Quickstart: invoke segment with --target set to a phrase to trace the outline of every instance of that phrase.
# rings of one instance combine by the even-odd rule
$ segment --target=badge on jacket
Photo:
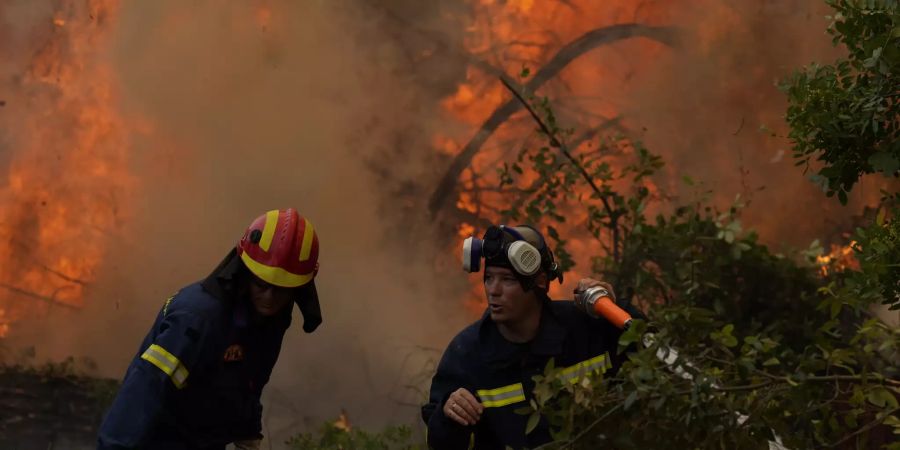
[[[226,362],[230,362],[241,361],[244,359],[244,350],[242,346],[237,344],[233,344],[226,349],[223,360]]]

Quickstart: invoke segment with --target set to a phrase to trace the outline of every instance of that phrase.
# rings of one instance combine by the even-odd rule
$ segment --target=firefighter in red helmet
[[[179,449],[221,450],[233,442],[238,449],[258,449],[261,438],[261,393],[278,358],[283,336],[291,321],[291,304],[296,302],[304,318],[303,330],[310,334],[323,322],[314,280],[318,270],[319,242],[313,225],[293,209],[269,211],[252,222],[238,243],[207,278],[184,288],[166,300],[128,369],[121,387],[101,426],[98,439],[98,449]]]

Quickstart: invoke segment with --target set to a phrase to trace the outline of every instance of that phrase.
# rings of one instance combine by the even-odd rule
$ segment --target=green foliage
[[[424,444],[415,441],[411,428],[404,426],[390,426],[378,433],[371,433],[355,429],[348,431],[326,422],[316,433],[304,433],[291,438],[286,443],[291,450],[416,450],[425,448]]]
[[[781,343],[763,335],[734,336],[734,326],[721,321],[712,311],[684,306],[664,307],[652,324],[656,331],[650,347],[635,353],[617,377],[608,379],[590,378],[566,387],[559,386],[552,371],[538,378],[533,411],[542,414],[557,427],[556,441],[545,448],[737,448],[762,449],[778,434],[788,448],[815,448],[851,442],[854,448],[874,448],[875,438],[867,434],[868,426],[886,421],[896,423],[898,382],[883,379],[881,374],[850,369],[856,356],[878,357],[871,353],[842,346],[835,348],[810,348],[802,353],[794,352]],[[656,354],[677,347],[680,352],[672,367],[664,363]],[[647,332],[647,324],[639,323],[627,337],[634,338]],[[881,322],[873,321],[862,326],[878,329],[877,335],[889,331]],[[895,329],[892,337],[878,336],[895,347],[899,337]],[[638,434],[621,430],[642,430]]]
[[[815,179],[821,183],[829,196],[837,194],[842,203],[846,203],[847,193],[863,174],[880,172],[887,176],[894,176],[900,168],[900,71],[900,5],[896,0],[825,0],[835,10],[829,30],[835,44],[843,44],[849,54],[829,65],[813,64],[796,73],[782,85],[788,96],[789,104],[786,117],[791,128],[789,136],[794,141],[794,155],[799,165],[807,165],[814,156],[822,165]]]
[[[634,353],[616,377],[562,384],[552,363],[537,381],[533,402],[522,411],[533,424],[542,416],[555,428],[553,448],[764,448],[769,441],[782,439],[788,448],[892,448],[891,429],[900,435],[898,400],[900,393],[900,330],[872,317],[871,306],[881,303],[898,308],[898,209],[886,202],[873,222],[856,230],[852,250],[860,266],[830,264],[826,272],[820,265],[821,246],[792,256],[773,255],[740,221],[741,199],[722,212],[701,199],[684,205],[663,205],[665,199],[653,194],[649,179],[663,163],[638,143],[610,139],[595,158],[570,153],[564,142],[573,132],[559,129],[545,98],[534,104],[550,146],[521,150],[515,170],[502,172],[502,186],[519,187],[506,215],[544,224],[561,248],[556,228],[565,225],[576,234],[582,224],[571,225],[571,210],[587,213],[582,225],[606,250],[594,260],[592,270],[614,284],[625,296],[649,306],[649,323],[638,322],[620,341],[621,349],[640,341],[645,347]],[[827,165],[821,174],[843,201],[860,174],[880,169],[871,156],[897,150],[897,113],[886,112],[895,106],[896,81],[893,37],[873,56],[870,41],[894,29],[885,24],[885,10],[896,16],[896,2],[868,2],[867,10],[841,1],[835,26],[840,40],[853,48],[852,57],[870,60],[845,63],[849,71],[825,88],[822,73],[795,75],[790,118],[798,154],[808,157],[820,149]],[[885,95],[882,102],[855,104],[858,96]],[[531,189],[521,189],[523,176],[529,176]],[[814,133],[824,120],[834,121]],[[798,106],[799,93],[809,102]],[[856,120],[869,127],[853,129]],[[879,90],[891,82],[893,91]]]
[[[880,210],[873,224],[864,228],[857,228],[853,237],[853,248],[856,258],[860,265],[860,270],[849,272],[836,283],[829,285],[829,295],[858,310],[872,303],[881,303],[889,306],[893,310],[900,309],[900,208],[891,204],[885,204]]]
[[[773,254],[740,224],[741,199],[722,213],[700,201],[648,218],[647,209],[653,201],[646,181],[660,161],[635,144],[634,163],[617,172],[610,169],[614,164],[595,161],[584,170],[600,174],[592,186],[576,165],[554,167],[550,147],[523,151],[519,158],[532,164],[527,169],[549,180],[544,186],[519,196],[509,214],[547,223],[548,228],[563,225],[565,216],[529,211],[529,205],[552,205],[559,198],[578,196],[577,192],[595,192],[577,199],[589,213],[603,212],[585,221],[595,239],[611,240],[609,253],[594,260],[594,267],[628,296],[650,304],[650,324],[638,323],[621,341],[622,346],[641,341],[648,326],[655,330],[650,346],[633,354],[621,372],[610,380],[585,379],[576,384],[561,383],[552,364],[538,381],[531,406],[522,411],[533,425],[543,416],[554,428],[555,442],[548,448],[762,448],[778,434],[790,449],[851,443],[862,449],[881,442],[866,432],[882,423],[894,423],[897,413],[895,394],[900,394],[896,370],[900,332],[872,319],[866,320],[867,306],[892,294],[882,282],[895,276],[889,267],[897,249],[891,230],[877,227],[858,230],[857,241],[867,238],[865,247],[872,272],[845,269],[822,278],[818,265]],[[676,348],[681,356],[671,366],[658,357]],[[614,184],[622,179],[630,182],[624,195]],[[510,175],[506,182],[514,185],[518,175]],[[624,433],[619,430],[643,430],[639,433]]]

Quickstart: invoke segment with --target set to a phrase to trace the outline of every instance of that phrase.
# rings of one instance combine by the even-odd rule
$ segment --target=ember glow
[[[827,276],[832,273],[850,269],[851,270],[860,270],[859,261],[855,258],[855,253],[858,249],[858,245],[856,241],[852,241],[847,245],[843,246],[832,244],[831,251],[827,254],[816,257],[816,262],[819,266],[819,270],[822,276]]]

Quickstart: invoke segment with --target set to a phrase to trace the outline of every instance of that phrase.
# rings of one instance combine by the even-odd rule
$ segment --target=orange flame
[[[352,426],[350,422],[349,418],[345,410],[341,409],[339,416],[333,423],[334,427],[345,432],[349,432],[352,431]]]
[[[70,1],[63,4],[52,20],[54,27],[32,58],[21,79],[22,101],[15,104],[19,108],[15,127],[11,127],[13,149],[6,185],[0,185],[0,260],[4,269],[0,274],[0,338],[8,333],[12,325],[24,317],[41,313],[52,307],[82,307],[85,293],[104,257],[106,234],[120,226],[128,211],[126,205],[134,182],[127,169],[127,127],[116,108],[115,81],[110,68],[96,61],[108,38],[107,20],[118,11],[118,2],[93,0],[85,2]]]
[[[822,276],[827,276],[832,273],[836,273],[846,270],[859,270],[860,267],[859,262],[856,258],[854,253],[858,246],[857,241],[852,241],[847,245],[843,246],[832,244],[830,253],[816,257],[816,262],[819,267],[820,272]]]

